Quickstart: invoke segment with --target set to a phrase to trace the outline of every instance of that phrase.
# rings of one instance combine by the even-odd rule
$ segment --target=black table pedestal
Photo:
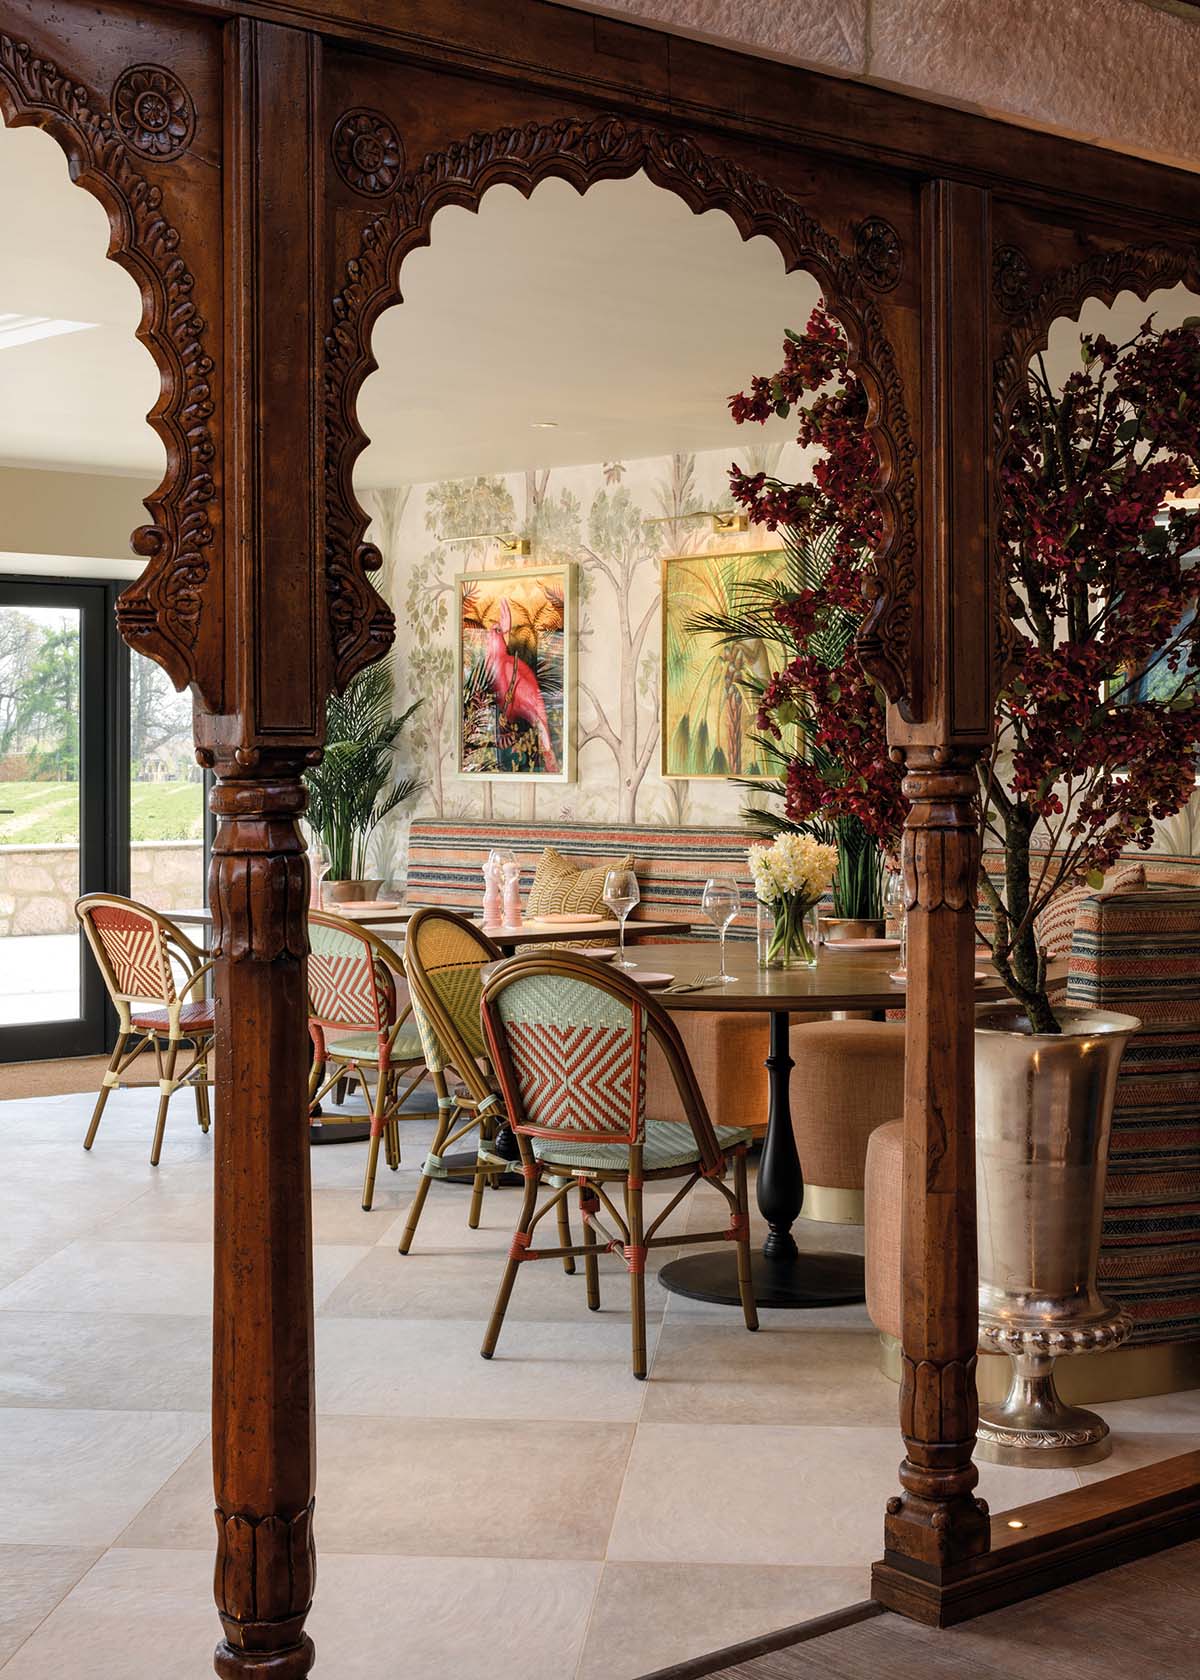
[[[757,1204],[769,1227],[762,1251],[752,1259],[756,1302],[760,1307],[820,1308],[861,1302],[865,1298],[864,1259],[852,1254],[799,1252],[790,1229],[802,1210],[804,1183],[790,1115],[790,1075],[794,1065],[790,1053],[788,1011],[771,1011],[770,1024],[768,1125],[757,1177]],[[684,1297],[735,1306],[741,1303],[736,1280],[736,1258],[731,1248],[719,1253],[708,1252],[679,1258],[662,1268],[658,1275],[665,1289]]]

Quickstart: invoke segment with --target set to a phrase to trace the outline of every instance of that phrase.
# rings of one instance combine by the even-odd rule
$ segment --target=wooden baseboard
[[[990,1552],[944,1571],[890,1552],[872,1567],[872,1595],[880,1605],[927,1625],[945,1627],[1200,1536],[1200,1452],[1192,1452],[993,1516]]]
[[[699,1658],[690,1659],[640,1677],[640,1680],[701,1680],[758,1657],[790,1648],[876,1616],[884,1612],[881,1604],[869,1600],[722,1649]]]

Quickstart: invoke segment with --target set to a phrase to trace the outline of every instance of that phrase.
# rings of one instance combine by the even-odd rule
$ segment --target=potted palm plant
[[[334,901],[375,899],[383,881],[366,879],[368,847],[372,835],[383,818],[413,796],[425,785],[419,779],[395,774],[395,748],[404,725],[422,703],[418,701],[398,715],[392,711],[393,680],[390,660],[367,667],[352,679],[343,694],[332,696],[327,703],[327,736],[323,759],[305,774],[309,797],[308,822],[321,843],[328,861],[326,896]]]
[[[787,332],[782,369],[731,399],[729,408],[739,423],[795,414],[798,443],[819,450],[808,479],[794,484],[733,468],[730,475],[733,498],[757,521],[780,533],[786,559],[781,577],[739,579],[726,612],[695,614],[687,627],[733,644],[754,642],[766,647],[771,673],[766,682],[749,675],[741,680],[758,713],[757,745],[772,774],[741,781],[758,799],[742,811],[748,826],[767,836],[802,831],[838,848],[838,862],[832,885],[832,915],[821,919],[827,939],[882,933],[884,859],[897,850],[905,813],[898,768],[888,756],[883,701],[857,662],[855,638],[866,608],[862,586],[878,531],[878,514],[869,489],[874,455],[865,428],[866,398],[861,386],[847,370],[845,341],[834,320],[819,305],[803,333]]]

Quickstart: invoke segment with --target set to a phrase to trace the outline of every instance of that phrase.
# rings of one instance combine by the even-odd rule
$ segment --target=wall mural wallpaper
[[[385,558],[379,584],[397,614],[397,707],[424,699],[401,738],[401,769],[427,783],[411,812],[465,818],[597,822],[659,826],[737,826],[744,792],[723,776],[663,773],[661,576],[665,560],[736,551],[762,558],[775,540],[765,529],[715,536],[701,510],[732,507],[727,488],[728,450],[611,462],[360,491],[360,500],[373,519],[369,536]],[[513,561],[496,539],[473,536],[481,532],[514,532],[531,544],[523,569],[575,566],[577,581],[575,779],[562,782],[539,772],[500,780],[458,769],[458,577],[464,573],[487,575],[513,569]],[[385,820],[373,841],[372,871],[394,881],[404,878],[408,812]],[[1200,856],[1200,792],[1189,808],[1156,827],[1155,851]],[[747,448],[738,442],[737,459],[742,468],[798,479],[805,468],[797,444]]]
[[[727,780],[661,775],[661,569],[666,557],[737,549],[760,555],[775,541],[765,530],[715,536],[703,510],[732,508],[727,485],[730,452],[722,450],[495,475],[359,492],[385,563],[378,583],[397,613],[397,703],[424,698],[404,736],[405,768],[428,784],[413,808],[416,814],[675,826],[737,825],[744,792]],[[523,570],[573,566],[576,580],[575,776],[564,782],[538,772],[495,781],[488,773],[458,769],[459,575],[485,578],[515,568],[499,541],[481,532],[514,533],[531,545]],[[739,463],[749,471],[800,472],[801,451],[797,445],[739,446]],[[403,874],[406,822],[386,823],[379,834],[376,867],[391,879]]]
[[[529,564],[521,568],[463,573],[456,580],[458,774],[475,778],[571,782],[574,776],[575,565],[550,567]]]
[[[664,778],[760,777],[771,773],[758,746],[755,707],[741,686],[749,679],[765,684],[771,673],[767,649],[762,641],[724,642],[714,634],[689,630],[689,622],[698,614],[726,616],[758,601],[752,585],[777,580],[784,572],[784,551],[775,545],[768,549],[668,556],[662,563],[662,732],[661,773]]]

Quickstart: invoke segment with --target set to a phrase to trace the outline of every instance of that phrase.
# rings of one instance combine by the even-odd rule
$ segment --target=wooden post
[[[215,1596],[224,1631],[214,1666],[224,1680],[302,1680],[315,1656],[304,1627],[314,1584],[313,1512],[315,1453],[311,1203],[307,1124],[306,863],[296,821],[305,806],[302,769],[319,754],[332,661],[323,586],[317,213],[322,201],[324,152],[317,139],[320,40],[308,33],[241,17],[226,25],[225,140],[227,454],[224,714],[197,716],[203,758],[218,777],[211,804],[219,820],[212,865],[218,1065],[216,1117],[213,1450],[217,1540]]]
[[[926,388],[922,423],[924,528],[918,649],[921,714],[913,723],[891,718],[892,738],[907,760],[905,790],[911,805],[903,842],[903,868],[909,929],[902,1244],[903,1305],[901,1423],[906,1455],[900,1469],[901,1494],[887,1503],[884,1564],[875,1566],[875,1597],[914,1614],[906,1575],[927,1579],[989,1549],[987,1508],[972,1495],[978,1476],[972,1461],[977,1415],[975,1364],[978,1323],[973,1101],[974,925],[979,853],[975,764],[990,739],[998,637],[990,523],[991,384],[987,364],[989,210],[987,193],[975,187],[935,180],[927,185],[923,201],[924,293],[922,376]]]

